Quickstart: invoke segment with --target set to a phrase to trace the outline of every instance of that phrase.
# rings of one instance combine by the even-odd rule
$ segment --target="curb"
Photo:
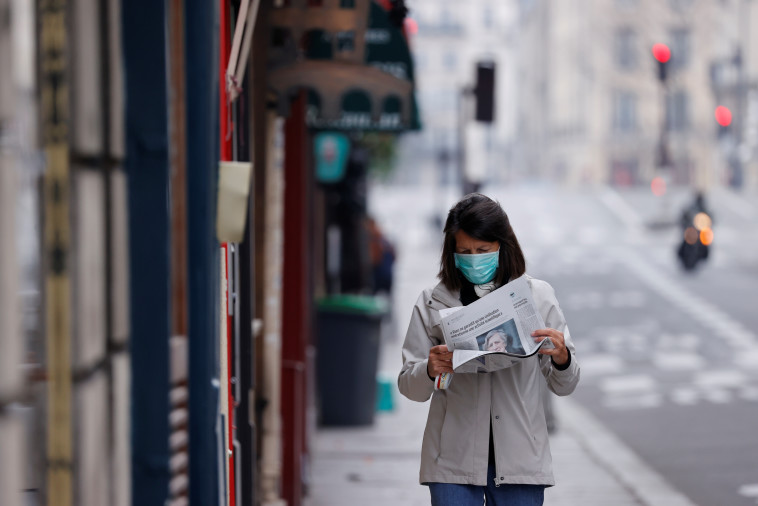
[[[698,506],[668,483],[665,478],[646,464],[614,434],[609,431],[604,425],[574,400],[563,397],[556,400],[563,429],[570,433],[588,454],[611,473],[623,486],[643,504],[647,506]]]

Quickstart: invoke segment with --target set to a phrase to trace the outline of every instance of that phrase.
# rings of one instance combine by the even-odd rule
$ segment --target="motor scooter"
[[[706,261],[709,255],[709,250],[713,241],[712,220],[709,214],[705,212],[704,207],[701,200],[699,206],[694,206],[688,209],[683,213],[681,221],[683,235],[682,240],[677,250],[677,255],[683,267],[686,271],[692,271],[697,267],[698,263]]]
[[[691,271],[695,269],[700,261],[706,261],[709,255],[709,250],[711,242],[707,238],[701,237],[702,234],[693,227],[688,227],[684,232],[684,236],[677,250],[677,255],[683,268],[687,271]],[[712,239],[712,232],[708,229],[707,233]]]

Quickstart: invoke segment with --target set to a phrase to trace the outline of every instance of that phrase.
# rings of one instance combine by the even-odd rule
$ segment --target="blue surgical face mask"
[[[478,285],[490,282],[494,277],[499,264],[499,250],[490,253],[474,254],[461,254],[455,253],[454,256],[456,266],[471,283]]]

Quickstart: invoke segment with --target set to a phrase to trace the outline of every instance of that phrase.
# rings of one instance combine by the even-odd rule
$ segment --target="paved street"
[[[650,222],[673,221],[690,194],[674,190],[663,204],[644,189],[630,191],[562,192],[555,188],[537,186],[485,190],[503,203],[526,253],[529,273],[554,285],[579,351],[583,377],[577,392],[569,400],[558,399],[560,429],[553,442],[558,486],[548,492],[546,504],[648,504],[748,505],[758,503],[758,438],[753,434],[758,412],[758,371],[756,294],[758,285],[758,209],[753,199],[723,191],[708,196],[715,218],[715,242],[709,262],[693,275],[681,271],[674,255],[679,229],[649,226]],[[316,439],[314,476],[332,473],[331,490],[338,490],[341,477],[348,476],[356,494],[375,489],[375,504],[429,504],[426,488],[417,486],[418,449],[427,407],[396,398],[396,411],[379,415],[376,428],[320,431]],[[398,334],[403,334],[418,292],[435,279],[440,244],[437,232],[431,226],[435,214],[444,213],[454,196],[433,195],[430,190],[378,189],[372,195],[373,212],[399,247],[394,312],[397,328],[384,343],[381,370],[393,379],[399,367]],[[331,459],[342,462],[343,470],[323,465]],[[314,491],[323,490],[315,479]]]

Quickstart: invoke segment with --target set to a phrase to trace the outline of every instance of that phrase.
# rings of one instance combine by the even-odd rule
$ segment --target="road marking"
[[[628,204],[621,197],[617,192],[610,188],[606,188],[600,195],[601,202],[606,205],[611,212],[630,230],[636,232],[641,233],[643,228],[643,222],[641,216]]]
[[[628,375],[619,377],[607,378],[601,384],[601,388],[605,393],[610,394],[637,393],[644,391],[650,391],[655,389],[656,383],[654,379],[648,375]]]
[[[694,353],[678,352],[673,352],[654,356],[653,361],[654,365],[661,370],[670,371],[679,371],[696,370],[702,368],[705,364],[704,359],[699,355]]]
[[[717,370],[713,371],[706,371],[697,375],[694,379],[694,383],[701,388],[736,388],[746,383],[748,379],[745,374],[738,371],[730,370]]]
[[[758,484],[748,484],[740,487],[738,491],[739,494],[745,497],[749,497],[756,498],[756,504],[758,504]]]
[[[555,398],[556,409],[568,432],[575,436],[580,445],[607,469],[645,505],[688,506],[696,506],[686,496],[671,486],[666,479],[641,460],[639,456],[635,453],[584,408],[568,397]]]
[[[674,403],[681,405],[689,406],[696,405],[701,397],[700,393],[695,389],[688,387],[679,387],[671,392],[671,398]]]
[[[718,389],[710,389],[712,390],[707,390],[703,393],[703,397],[707,400],[715,404],[724,404],[729,403],[732,399],[732,394],[728,390]]]
[[[616,374],[622,372],[625,368],[625,364],[618,355],[607,353],[598,353],[589,355],[582,355],[581,360],[581,367],[582,375],[596,376],[608,374]]]
[[[680,308],[691,317],[702,325],[711,330],[718,336],[734,347],[738,347],[742,350],[758,345],[758,337],[753,333],[720,309],[704,300],[692,294],[648,265],[629,253],[622,251],[618,251],[618,258],[637,273],[639,277],[658,293]]]
[[[660,407],[663,403],[663,397],[660,393],[654,392],[629,395],[616,395],[608,396],[603,399],[603,405],[609,408],[619,410],[627,410],[651,408]]]
[[[739,392],[739,396],[743,399],[747,401],[758,401],[758,387],[750,386],[746,386],[741,388]]]

